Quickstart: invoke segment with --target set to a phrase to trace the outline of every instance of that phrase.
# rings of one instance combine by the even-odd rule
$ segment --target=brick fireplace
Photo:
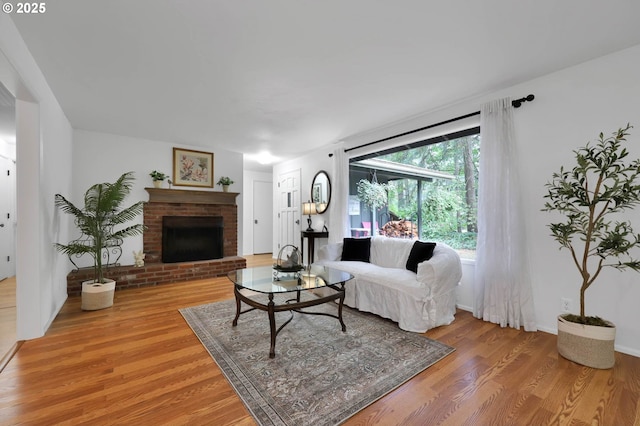
[[[122,265],[109,268],[106,275],[117,281],[116,289],[132,288],[198,279],[225,276],[229,271],[246,267],[246,259],[237,256],[237,244],[238,240],[237,227],[238,221],[236,199],[238,193],[145,188],[149,195],[149,201],[144,204],[143,215],[143,223],[147,228],[143,236],[143,250],[146,255],[144,267],[139,267]],[[224,225],[223,232],[223,257],[219,259],[181,262],[175,263],[162,263],[162,216],[193,216],[197,217],[210,216],[221,217]],[[67,280],[68,295],[73,296],[81,294],[81,283],[92,278],[93,268],[82,268],[69,273]]]

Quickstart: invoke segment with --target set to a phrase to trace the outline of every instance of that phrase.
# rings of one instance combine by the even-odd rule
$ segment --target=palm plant
[[[582,279],[580,290],[580,316],[565,316],[569,321],[595,325],[605,325],[599,317],[585,317],[585,292],[594,282],[604,267],[611,267],[621,270],[628,268],[640,272],[640,261],[633,258],[630,253],[631,249],[640,245],[640,234],[634,234],[630,221],[613,221],[619,218],[618,213],[640,204],[640,184],[636,181],[640,176],[640,158],[625,164],[628,151],[620,146],[632,127],[628,125],[614,133],[612,137],[606,138],[600,133],[597,145],[588,145],[575,151],[577,165],[570,170],[560,169],[560,173],[554,173],[552,181],[546,184],[548,191],[544,211],[555,211],[564,215],[564,221],[548,224],[552,235],[561,247],[569,250]]]
[[[126,172],[113,183],[102,183],[91,186],[84,195],[84,208],[79,208],[59,194],[55,194],[55,205],[63,211],[74,216],[76,225],[81,232],[82,236],[66,245],[55,243],[56,250],[68,255],[73,264],[72,256],[78,257],[87,254],[92,257],[94,264],[94,282],[104,284],[103,257],[108,267],[110,251],[114,250],[121,254],[122,240],[126,237],[143,234],[144,225],[137,224],[116,230],[115,228],[133,219],[142,212],[143,202],[138,202],[127,208],[121,208],[121,204],[130,192],[134,180],[133,172]]]

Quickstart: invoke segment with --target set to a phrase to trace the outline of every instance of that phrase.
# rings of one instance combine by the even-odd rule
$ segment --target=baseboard
[[[470,312],[473,312],[473,308],[468,306],[457,304],[456,305],[456,306],[458,309]]]
[[[626,346],[615,345],[615,350],[622,353],[640,358],[640,351],[636,349],[625,347]]]
[[[636,357],[640,357],[640,350],[616,344],[615,347],[615,351]],[[542,331],[550,334],[557,335],[557,328],[538,327],[538,331]]]
[[[18,351],[21,346],[23,343],[23,341],[18,341],[14,343],[14,344],[9,350],[0,360],[0,373],[2,372],[13,357]]]

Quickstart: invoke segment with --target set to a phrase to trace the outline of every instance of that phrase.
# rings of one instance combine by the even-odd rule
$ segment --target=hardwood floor
[[[13,276],[0,281],[0,370],[1,372],[6,360],[12,355],[16,344],[16,278]]]
[[[101,311],[81,312],[79,298],[70,298],[44,337],[25,342],[0,375],[0,424],[50,425],[55,424],[182,425],[254,425],[254,421],[215,363],[179,314],[179,308],[233,298],[232,287],[226,277],[116,292],[114,307]],[[451,325],[430,330],[426,335],[455,347],[456,352],[426,370],[350,419],[346,425],[527,425],[567,424],[576,425],[640,425],[640,358],[616,353],[616,366],[610,370],[595,370],[574,364],[558,356],[555,348],[556,336],[542,332],[527,333],[476,320],[470,313],[460,311]],[[249,258],[249,264],[271,264],[270,255]]]

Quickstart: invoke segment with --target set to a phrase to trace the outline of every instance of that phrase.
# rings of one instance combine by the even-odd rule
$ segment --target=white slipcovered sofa
[[[345,304],[362,311],[370,312],[397,322],[401,329],[414,332],[424,332],[437,326],[450,324],[454,319],[456,304],[456,288],[462,276],[460,257],[455,250],[443,243],[437,243],[430,259],[417,264],[417,273],[407,269],[407,261],[416,240],[400,239],[379,236],[371,238],[369,262],[361,261],[342,261],[343,243],[325,245],[318,251],[316,263],[349,272],[356,278],[346,283]]]

